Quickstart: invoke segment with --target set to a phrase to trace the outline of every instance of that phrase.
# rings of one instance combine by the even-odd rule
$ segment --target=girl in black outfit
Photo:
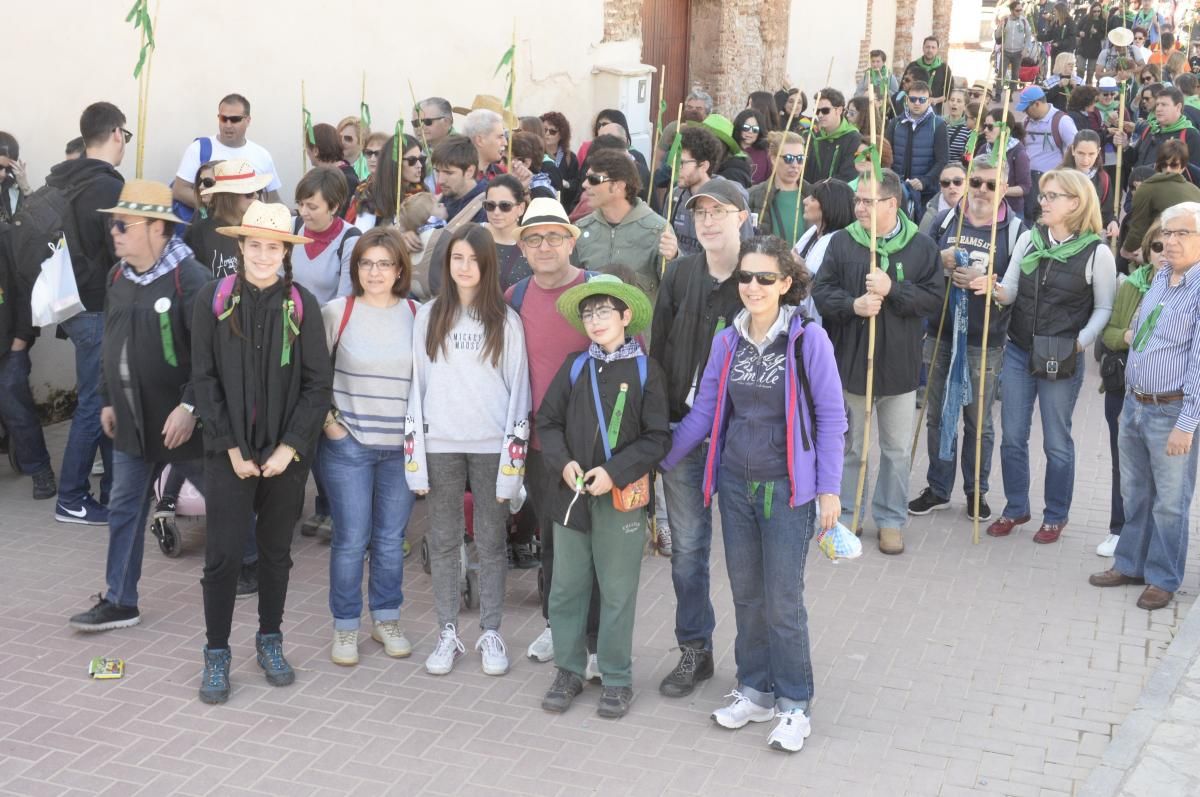
[[[253,202],[238,227],[220,227],[219,233],[238,238],[240,253],[236,275],[212,283],[198,296],[193,319],[193,384],[204,433],[207,494],[221,498],[208,501],[206,558],[202,582],[207,633],[200,698],[205,703],[223,703],[229,698],[230,634],[245,527],[255,516],[259,559],[259,627],[256,636],[257,660],[269,683],[278,687],[294,682],[294,672],[283,656],[281,624],[288,583],[292,532],[301,512],[312,455],[331,401],[332,375],[320,308],[310,291],[292,282],[291,246],[310,240],[291,234],[291,217],[285,205]]]

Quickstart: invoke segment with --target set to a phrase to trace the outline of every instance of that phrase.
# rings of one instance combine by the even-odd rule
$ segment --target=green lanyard
[[[161,339],[163,354],[166,363],[173,367],[177,367],[178,363],[174,345],[172,328],[169,313],[165,311],[158,313]]]
[[[282,341],[281,366],[288,366],[291,361],[292,342],[300,334],[300,330],[294,321],[295,303],[290,297],[284,303],[282,318]]]
[[[1151,312],[1144,322],[1140,325],[1133,342],[1133,347],[1135,351],[1140,352],[1144,351],[1155,329],[1164,306],[1165,302],[1160,302]]]
[[[605,430],[603,419],[604,415],[598,387],[598,380],[594,357],[590,358],[589,363],[592,391],[600,429],[604,433],[601,438],[605,450],[606,460],[612,459],[612,450],[617,443],[627,395],[628,383],[621,383],[612,415]]]

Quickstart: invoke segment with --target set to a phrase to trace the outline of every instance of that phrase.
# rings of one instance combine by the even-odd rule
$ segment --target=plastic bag
[[[40,273],[32,288],[30,298],[33,326],[44,327],[65,321],[84,310],[79,295],[70,254],[64,237],[58,243],[48,245],[52,253],[42,262]]]
[[[827,557],[835,562],[840,559],[853,559],[861,556],[863,550],[861,540],[840,522],[831,529],[821,531],[817,536],[817,545]]]

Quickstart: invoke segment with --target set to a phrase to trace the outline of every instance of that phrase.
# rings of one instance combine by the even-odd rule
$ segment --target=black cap
[[[740,186],[727,179],[715,176],[702,185],[686,202],[685,208],[690,210],[698,199],[705,196],[709,197],[724,205],[731,205],[740,210],[748,210],[748,202]]]

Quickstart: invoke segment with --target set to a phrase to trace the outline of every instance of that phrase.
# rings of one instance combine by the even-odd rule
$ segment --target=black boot
[[[660,685],[660,693],[665,696],[674,698],[687,696],[693,692],[699,682],[712,677],[714,671],[712,652],[704,649],[702,640],[681,644],[681,659],[676,666],[663,680]]]

